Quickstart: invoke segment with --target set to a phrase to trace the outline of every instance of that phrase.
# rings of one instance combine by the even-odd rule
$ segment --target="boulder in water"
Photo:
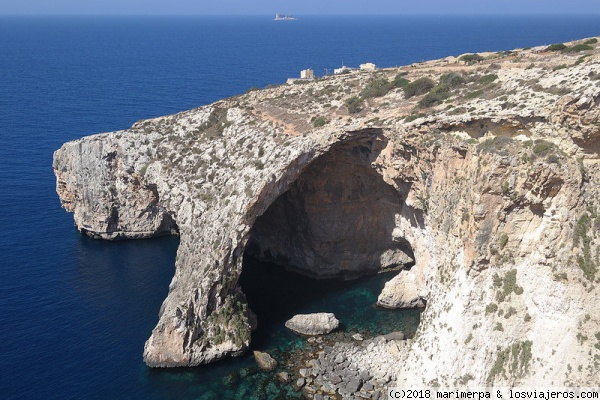
[[[312,314],[300,314],[296,315],[285,323],[286,327],[296,333],[302,335],[310,336],[326,334],[331,332],[339,327],[339,322],[333,313],[314,313]]]

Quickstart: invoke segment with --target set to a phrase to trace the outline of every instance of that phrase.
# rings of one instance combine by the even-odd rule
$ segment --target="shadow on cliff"
[[[379,137],[339,143],[308,165],[286,191],[273,201],[263,214],[257,217],[251,229],[246,251],[263,260],[272,261],[282,264],[288,269],[316,278],[354,278],[383,271],[398,269],[415,261],[412,249],[407,240],[393,235],[397,217],[402,213],[403,197],[394,187],[386,183],[372,164],[386,144],[388,139]]]
[[[334,279],[315,279],[287,270],[280,265],[261,261],[249,255],[244,260],[242,273],[239,281],[251,309],[256,313],[258,322],[257,330],[252,334],[251,349],[262,349],[278,347],[298,338],[284,327],[285,321],[298,313],[333,312],[341,322],[340,330],[371,335],[383,334],[395,330],[403,330],[409,333],[414,331],[418,325],[420,310],[389,310],[376,306],[376,300],[385,283],[396,275],[395,271],[352,280]]]
[[[259,347],[270,329],[283,323],[297,313],[332,311],[319,308],[320,299],[337,298],[352,302],[343,293],[361,293],[362,280],[349,280],[388,271],[396,271],[414,264],[414,255],[410,243],[404,238],[395,236],[396,220],[402,213],[405,198],[391,185],[387,183],[372,165],[387,144],[387,139],[379,132],[373,135],[364,135],[349,141],[337,143],[306,166],[285,192],[275,199],[253,223],[243,257],[244,263],[239,282],[251,308],[257,314],[259,327],[253,338],[253,346]],[[380,286],[361,301],[368,302],[367,307],[374,307],[377,296],[383,285],[383,279]]]

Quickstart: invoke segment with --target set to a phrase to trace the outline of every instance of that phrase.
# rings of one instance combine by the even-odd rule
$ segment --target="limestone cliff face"
[[[74,213],[76,226],[84,234],[103,239],[136,238],[178,233],[180,237],[175,273],[157,325],[145,346],[144,359],[152,367],[194,366],[246,351],[255,319],[237,283],[245,251],[286,263],[289,267],[315,277],[334,276],[347,277],[410,266],[416,291],[427,303],[415,340],[407,350],[390,356],[398,382],[504,384],[589,385],[599,383],[600,353],[599,265],[600,247],[599,145],[600,133],[600,57],[596,48],[583,54],[524,51],[485,55],[486,60],[476,65],[464,65],[451,58],[403,68],[325,78],[308,85],[289,85],[249,93],[179,114],[136,123],[128,130],[93,136],[65,144],[54,156],[57,190],[65,209]],[[435,86],[430,92],[405,99],[404,81],[421,82],[428,77]],[[359,107],[348,111],[346,100],[360,94]],[[386,87],[373,96],[374,87]]]

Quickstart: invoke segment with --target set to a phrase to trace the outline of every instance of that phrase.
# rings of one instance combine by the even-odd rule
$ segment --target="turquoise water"
[[[166,384],[186,397],[205,399],[231,399],[302,398],[290,386],[280,383],[275,377],[275,373],[280,370],[293,371],[288,365],[296,362],[293,351],[308,349],[307,339],[294,334],[284,326],[285,321],[298,313],[333,312],[341,323],[340,331],[335,335],[337,339],[351,340],[350,335],[360,333],[366,338],[399,330],[413,334],[419,322],[420,310],[386,310],[376,306],[375,302],[385,282],[395,276],[396,272],[387,273],[351,281],[335,280],[316,280],[286,271],[282,266],[246,258],[240,283],[251,307],[258,316],[258,328],[252,338],[251,350],[267,351],[279,362],[278,370],[271,372],[263,372],[258,369],[251,352],[239,359],[222,361],[213,365],[187,370],[164,370],[150,371],[152,379]]]

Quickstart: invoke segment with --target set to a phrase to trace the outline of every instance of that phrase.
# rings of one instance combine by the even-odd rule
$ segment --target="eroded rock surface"
[[[383,307],[392,309],[415,308],[420,308],[425,306],[426,290],[423,283],[419,282],[417,275],[411,270],[406,271],[402,271],[395,277],[386,283],[377,301],[378,305]]]
[[[277,366],[277,361],[269,354],[265,352],[255,351],[254,350],[253,354],[256,361],[260,368],[264,370],[270,371],[274,370]]]
[[[330,333],[339,327],[339,322],[333,313],[315,313],[311,314],[300,314],[296,315],[284,323],[286,327],[296,333],[301,335],[312,336]]]
[[[377,364],[391,384],[451,384],[467,377],[470,384],[589,386],[599,384],[600,350],[600,297],[598,292],[600,235],[600,57],[594,41],[584,53],[547,52],[537,49],[485,54],[482,62],[468,66],[454,57],[406,67],[328,77],[306,85],[287,85],[249,93],[178,114],[139,122],[127,130],[91,136],[64,145],[53,155],[57,189],[64,208],[73,213],[80,232],[103,239],[140,238],[172,233],[180,234],[175,273],[155,327],[145,346],[144,359],[152,367],[195,366],[245,352],[256,321],[238,284],[245,249],[314,277],[353,276],[414,265],[410,271],[427,293],[427,304],[416,336],[389,359],[383,357]],[[434,93],[405,98],[402,84],[429,77],[438,87]],[[370,356],[390,350],[382,340],[364,355],[364,368],[374,374]],[[345,101],[362,95],[355,113],[350,114]],[[365,90],[386,82],[383,94]]]

